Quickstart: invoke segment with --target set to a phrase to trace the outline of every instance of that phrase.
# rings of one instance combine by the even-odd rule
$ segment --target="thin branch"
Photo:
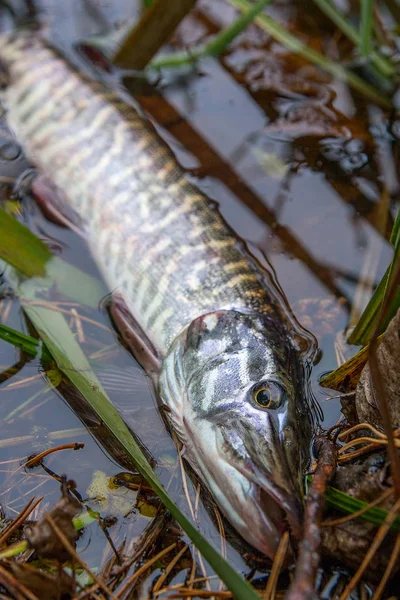
[[[104,582],[99,578],[91,570],[87,565],[81,558],[67,538],[50,515],[51,514],[46,514],[44,518],[46,519],[56,535],[74,560],[76,560],[82,568],[98,585],[111,599],[114,599],[114,596],[112,592]]]
[[[384,573],[380,582],[373,595],[372,600],[379,600],[384,590],[389,578],[396,563],[400,552],[400,534],[397,534],[395,542],[394,547]]]
[[[263,600],[273,600],[275,597],[276,588],[280,572],[285,559],[289,541],[289,532],[285,531],[280,541],[274,560],[268,579],[267,584],[263,596]]]
[[[34,501],[34,498],[31,499],[20,512],[18,516],[4,529],[0,537],[0,548],[5,543],[10,536],[18,527],[22,525],[27,518],[39,504],[43,500],[43,496]]]
[[[318,457],[318,462],[307,499],[304,526],[304,536],[301,544],[293,583],[291,585],[286,596],[286,600],[306,600],[314,595],[315,581],[320,559],[320,523],[324,506],[327,486],[335,474],[336,466],[336,445],[325,438],[320,437],[315,440],[315,446]]]
[[[115,600],[119,600],[131,586],[137,578],[141,576],[146,570],[161,558],[175,548],[178,543],[174,542],[166,548],[165,548],[149,560],[132,574],[129,578],[125,580],[124,585],[120,588],[115,596]]]
[[[78,450],[84,448],[84,442],[76,442],[74,443],[66,444],[51,448],[47,449],[39,454],[29,458],[25,464],[25,468],[31,468],[39,465],[42,460],[47,456],[57,451],[70,449],[74,450]]]
[[[399,498],[392,507],[378,531],[372,543],[370,548],[357,571],[352,578],[338,600],[346,600],[355,588],[362,577],[371,560],[382,543],[395,519],[400,509],[400,500]]]
[[[39,600],[37,596],[11,575],[7,570],[0,566],[0,579],[2,583],[11,593],[16,593],[17,597],[21,597],[21,593],[27,600]]]
[[[176,565],[188,549],[188,545],[184,545],[181,549],[172,559],[165,569],[164,573],[162,574],[156,582],[153,588],[152,593],[153,594],[159,590],[162,586],[164,582],[172,570]]]

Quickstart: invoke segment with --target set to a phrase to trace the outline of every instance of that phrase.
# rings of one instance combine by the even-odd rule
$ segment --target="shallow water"
[[[383,275],[392,253],[387,240],[395,208],[393,200],[398,192],[397,169],[398,140],[387,128],[381,109],[352,93],[342,82],[336,81],[283,49],[254,25],[238,38],[223,59],[202,61],[195,73],[166,71],[155,85],[136,86],[136,101],[145,109],[197,185],[219,204],[224,218],[261,258],[266,256],[299,322],[317,336],[321,357],[312,374],[312,388],[324,414],[323,428],[329,428],[340,416],[340,402],[318,386],[318,378],[356,350],[345,345],[343,333],[355,313],[364,307],[373,286]],[[6,516],[12,518],[32,496],[45,495],[37,516],[59,497],[58,482],[39,469],[26,473],[19,462],[34,451],[65,442],[85,441],[84,450],[54,453],[45,463],[51,470],[75,480],[82,497],[103,516],[115,514],[119,522],[109,530],[117,546],[126,536],[131,543],[150,522],[149,518],[127,508],[134,505],[137,493],[127,490],[109,495],[103,502],[98,499],[106,494],[104,474],[110,478],[123,470],[114,457],[100,447],[56,389],[48,390],[39,360],[29,361],[16,375],[0,385],[1,426],[0,503]],[[181,472],[175,448],[159,417],[149,382],[129,354],[118,345],[102,303],[99,310],[59,303],[87,354],[93,357],[94,368],[116,406],[156,460],[158,474],[184,512],[190,516],[191,511],[182,489]],[[62,45],[71,54],[71,44],[138,14],[133,2],[77,2],[63,5],[42,1],[47,19],[58,40],[62,22]],[[45,220],[27,197],[23,204],[25,220],[65,260],[98,277],[97,270],[79,237]],[[221,1],[201,1],[194,13],[183,22],[170,46],[171,51],[199,41],[230,21],[234,12]],[[314,12],[304,16],[293,1],[274,6],[274,14],[304,30],[317,46],[330,43],[336,51],[326,23]],[[92,568],[101,569],[111,552],[101,529],[88,526],[79,542],[79,552]],[[0,176],[14,178],[27,167],[22,156],[15,158],[7,137],[0,144]],[[28,333],[17,299],[4,298],[0,303],[0,321]],[[206,536],[219,548],[221,542],[217,529],[200,502],[197,517]],[[13,347],[0,341],[0,363],[2,372],[19,360]],[[228,546],[228,557],[247,575],[251,568],[241,556],[244,548]],[[188,479],[191,501],[196,505],[196,490]],[[144,597],[153,575],[139,593]],[[10,191],[4,182],[1,194],[6,197]]]

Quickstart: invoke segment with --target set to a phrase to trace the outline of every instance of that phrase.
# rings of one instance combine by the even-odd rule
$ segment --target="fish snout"
[[[290,534],[291,545],[294,550],[302,534],[303,510],[302,496],[299,472],[299,463],[289,465],[285,450],[285,445],[274,435],[272,439],[258,435],[243,429],[240,433],[236,424],[235,428],[223,426],[219,428],[223,438],[221,449],[225,459],[247,483],[249,491],[244,498],[244,503],[240,510],[242,519],[246,526],[245,534],[241,532],[244,538],[259,550],[273,559],[277,550],[282,534],[288,530]],[[293,553],[289,549],[288,556]]]

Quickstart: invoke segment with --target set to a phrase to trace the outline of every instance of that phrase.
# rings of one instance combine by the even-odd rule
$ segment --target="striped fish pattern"
[[[0,60],[7,73],[8,85],[5,94],[7,118],[31,161],[54,183],[79,216],[90,249],[111,290],[119,292],[135,320],[163,360],[156,385],[169,422],[184,445],[186,458],[213,494],[222,511],[246,540],[273,558],[282,532],[288,527],[294,537],[299,537],[302,510],[300,474],[308,453],[311,434],[309,409],[304,395],[304,373],[289,330],[277,302],[273,300],[262,269],[221,217],[216,204],[189,183],[171,152],[148,121],[117,91],[82,76],[36,34],[28,30],[0,36]]]
[[[19,34],[2,49],[1,55],[14,82],[7,95],[8,119],[34,164],[45,173],[51,173],[54,183],[62,190],[68,190],[68,201],[82,219],[94,255],[104,257],[101,269],[111,288],[121,290],[134,317],[159,350],[165,354],[176,335],[199,314],[230,306],[271,311],[271,305],[262,276],[252,264],[241,241],[234,237],[212,202],[188,182],[170,151],[155,133],[153,127],[116,93],[97,83],[84,78],[34,36]]]

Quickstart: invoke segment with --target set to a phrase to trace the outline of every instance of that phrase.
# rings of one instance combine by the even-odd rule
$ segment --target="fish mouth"
[[[285,531],[289,532],[292,550],[296,549],[297,543],[301,537],[302,531],[303,509],[297,489],[288,479],[285,490],[272,480],[270,475],[260,471],[252,461],[248,461],[245,469],[235,466],[241,474],[251,481],[250,502],[253,509],[249,521],[242,512],[243,521],[248,521],[248,526],[252,538],[251,543],[259,550],[273,559],[276,553],[282,536]],[[288,557],[293,553],[289,550]],[[244,507],[247,513],[248,507]]]
[[[273,455],[269,456],[259,448],[255,447],[252,440],[246,435],[239,449],[237,444],[238,432],[223,428],[224,443],[220,446],[220,451],[226,461],[247,483],[248,492],[237,507],[241,520],[244,525],[239,531],[248,542],[271,559],[275,557],[283,532],[288,531],[290,536],[291,546],[287,554],[287,561],[291,557],[302,535],[303,509],[299,484],[296,478],[289,468],[283,448],[275,445]]]
[[[249,523],[249,533],[251,530],[251,537],[247,536],[248,541],[256,548],[271,559],[275,556],[283,533],[289,529],[286,521],[285,512],[279,504],[264,490],[260,487],[254,484],[250,493],[254,509],[252,517],[253,525],[251,529]]]

